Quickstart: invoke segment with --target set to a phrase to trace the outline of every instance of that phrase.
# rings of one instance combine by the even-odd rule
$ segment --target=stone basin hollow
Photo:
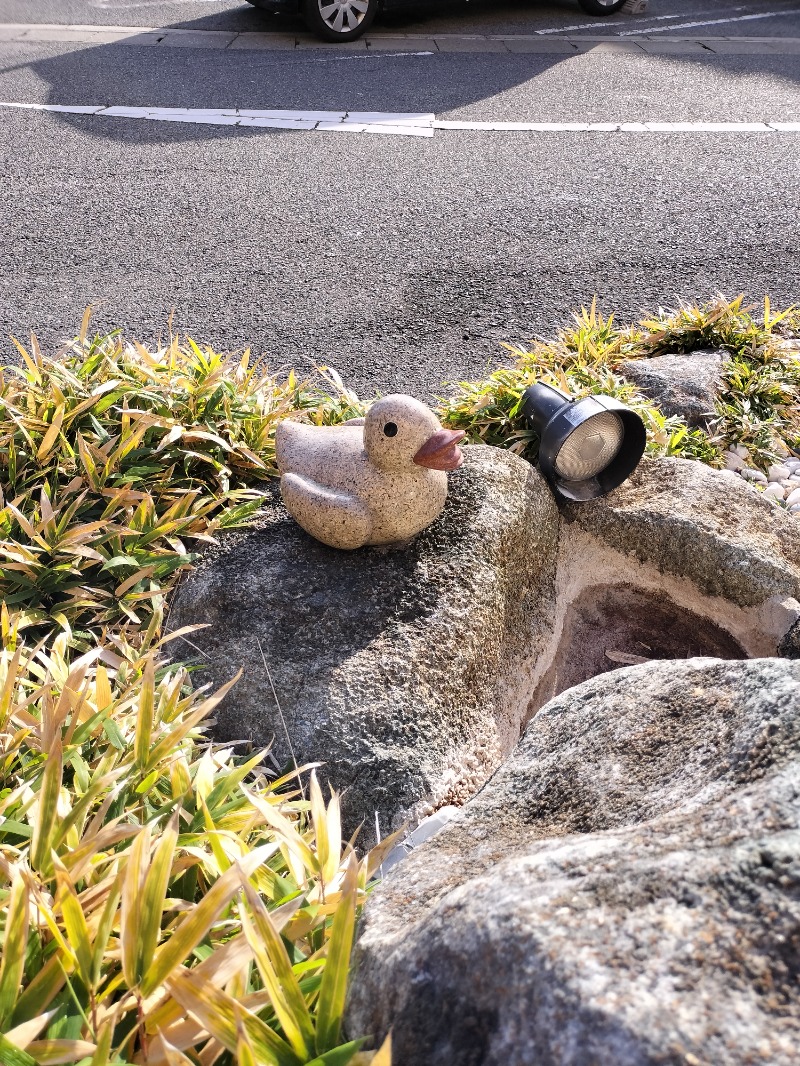
[[[528,680],[527,705],[521,716],[521,732],[541,707],[556,695],[595,676],[622,667],[653,660],[677,660],[701,656],[732,660],[776,655],[776,645],[787,625],[783,605],[769,601],[745,608],[720,597],[707,595],[687,578],[664,573],[651,563],[640,561],[597,541],[580,530],[569,530],[563,538],[556,573],[556,609],[550,641],[534,661]]]
[[[627,584],[588,586],[566,607],[560,639],[548,667],[539,680],[530,703],[528,717],[556,695],[595,676],[617,668],[651,660],[674,660],[703,656],[725,659],[748,659],[747,652],[733,636],[714,621],[677,604],[659,592]]]

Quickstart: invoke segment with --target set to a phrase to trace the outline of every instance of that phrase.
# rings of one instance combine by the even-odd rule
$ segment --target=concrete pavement
[[[59,24],[0,23],[0,41],[101,45],[116,44],[139,48],[143,46],[262,51],[324,50],[340,55],[353,51],[359,53],[403,50],[440,52],[574,55],[586,51],[606,51],[616,54],[682,55],[693,54],[754,55],[800,54],[800,37],[711,37],[687,32],[682,36],[667,36],[645,32],[617,37],[590,35],[584,31],[561,35],[509,34],[430,34],[377,32],[345,44],[329,44],[304,31],[291,33],[208,30],[150,26],[118,27]]]

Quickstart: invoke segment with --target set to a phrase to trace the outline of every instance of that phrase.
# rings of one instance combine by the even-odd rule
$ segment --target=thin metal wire
[[[271,672],[268,665],[263,649],[260,638],[256,637],[262,659],[263,664],[270,686],[275,703],[277,709],[282,723],[292,760],[297,774],[299,785],[304,802],[306,799],[305,787],[299,772],[299,765],[297,761],[287,725],[274,684]]]

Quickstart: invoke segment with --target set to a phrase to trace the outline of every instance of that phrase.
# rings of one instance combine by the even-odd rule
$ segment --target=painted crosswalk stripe
[[[433,137],[436,131],[505,132],[550,134],[563,133],[647,134],[652,133],[708,134],[712,133],[749,134],[800,133],[800,121],[642,121],[592,122],[581,121],[551,122],[439,119],[432,113],[392,113],[314,110],[256,109],[201,109],[113,105],[65,105],[18,102],[0,102],[0,108],[71,114],[95,118],[140,119],[176,123],[302,131],[361,133],[406,136]]]

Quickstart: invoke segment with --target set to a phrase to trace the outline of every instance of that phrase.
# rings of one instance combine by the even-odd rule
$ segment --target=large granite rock
[[[685,354],[669,354],[646,359],[630,360],[620,364],[620,372],[639,387],[667,416],[680,416],[691,426],[708,428],[715,416],[715,404],[723,385],[723,368],[729,357],[727,353],[714,350],[700,350]]]
[[[597,674],[648,659],[679,659],[697,656],[736,658],[775,656],[787,644],[787,633],[800,618],[800,543],[794,518],[779,510],[736,475],[683,459],[645,457],[631,478],[607,497],[582,504],[563,503],[552,640],[536,667],[530,709],[531,715],[556,694]]]
[[[478,446],[465,449],[465,465],[452,475],[444,514],[406,549],[338,551],[311,539],[291,520],[277,499],[265,509],[253,531],[226,537],[179,586],[169,617],[170,630],[188,624],[209,623],[174,654],[191,658],[193,645],[201,652],[199,682],[222,683],[243,666],[245,674],[217,712],[215,737],[272,746],[278,761],[324,762],[324,774],[337,789],[349,789],[343,803],[348,831],[364,821],[363,841],[373,839],[376,811],[383,831],[449,803],[460,804],[475,792],[514,746],[527,719],[532,667],[551,632],[559,512],[542,478],[529,464],[507,452]],[[272,693],[270,674],[282,715]]]
[[[631,480],[605,499],[558,509],[539,473],[511,454],[486,447],[468,447],[465,467],[451,476],[448,504],[440,520],[406,549],[343,552],[325,547],[300,531],[275,498],[252,531],[228,536],[177,589],[169,625],[210,624],[175,651],[182,658],[200,649],[200,680],[219,685],[243,665],[245,675],[217,712],[216,738],[272,746],[278,763],[321,761],[333,786],[348,790],[344,802],[348,829],[365,820],[365,840],[372,839],[377,810],[382,831],[470,797],[513,747],[526,723],[552,696],[599,673],[645,659],[680,659],[700,655],[734,659],[792,652],[786,635],[800,617],[800,550],[795,521],[777,510],[740,479],[685,460],[645,459]]]
[[[582,504],[566,504],[561,510],[567,527],[579,528],[605,544],[642,562],[655,563],[661,571],[687,579],[703,594],[720,598],[742,607],[750,607],[776,597],[797,597],[800,592],[800,540],[796,521],[731,472],[715,470],[699,462],[682,459],[645,457],[630,479],[608,497]]]
[[[393,1034],[394,1061],[407,1066],[669,1066],[795,1066],[800,1035],[800,663],[778,659],[731,662],[696,659],[634,666],[590,680],[555,699],[533,720],[513,755],[455,820],[398,866],[369,899],[357,947],[348,1021],[352,1033]]]

